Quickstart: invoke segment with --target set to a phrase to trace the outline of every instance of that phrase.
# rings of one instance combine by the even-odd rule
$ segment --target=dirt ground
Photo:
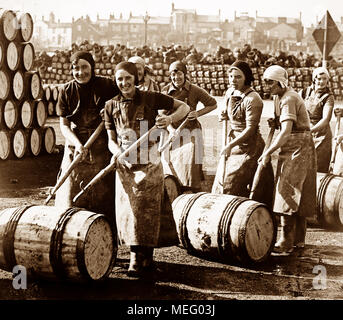
[[[279,257],[271,256],[269,260],[259,266],[249,267],[233,264],[231,265],[190,255],[180,246],[155,249],[155,257],[159,273],[149,281],[137,280],[127,277],[126,272],[129,261],[129,249],[123,246],[119,248],[116,263],[108,279],[93,284],[63,283],[30,279],[26,290],[16,290],[13,286],[11,273],[0,270],[0,300],[168,300],[314,300],[343,300],[343,232],[309,227],[306,238],[306,247],[287,257]],[[55,184],[57,174],[62,157],[61,152],[50,155],[44,155],[34,158],[4,161],[0,162],[0,209],[30,204],[42,205],[47,196],[48,189]],[[208,162],[205,167],[206,179],[203,190],[209,192],[216,164]],[[211,128],[215,120],[208,118],[203,126]],[[58,120],[51,118],[50,122],[58,133]],[[267,131],[264,126],[262,131],[265,139]],[[64,140],[58,135],[57,145]],[[207,149],[212,144],[207,141],[206,145]]]

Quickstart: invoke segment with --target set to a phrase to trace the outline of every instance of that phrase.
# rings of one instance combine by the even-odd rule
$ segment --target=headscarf
[[[92,75],[92,79],[95,75],[95,62],[93,58],[92,54],[87,51],[78,51],[74,53],[73,53],[70,58],[71,65],[79,63],[78,62],[78,60],[82,59],[87,61],[91,65]]]
[[[178,60],[179,61],[176,61],[171,64],[170,63],[169,69],[170,74],[173,71],[182,71],[186,77],[187,72],[187,68],[185,64]]]
[[[138,73],[136,65],[132,62],[124,61],[116,65],[115,72],[115,73],[119,70],[124,70],[129,73],[135,77],[135,81],[134,84],[136,87],[139,83],[138,82]]]
[[[288,74],[286,70],[282,67],[278,65],[273,65],[271,66],[270,66],[265,70],[263,75],[263,79],[267,79],[277,81],[279,82],[281,87],[285,89],[288,85]]]
[[[329,73],[327,69],[323,67],[319,67],[315,69],[314,68],[312,75],[312,80],[314,81],[316,77],[317,76],[321,74],[325,74],[329,80],[330,78],[330,77]]]
[[[252,81],[254,80],[253,74],[248,63],[245,62],[240,60],[236,60],[230,67],[228,71],[230,72],[233,68],[234,69],[241,71],[244,75],[245,77],[245,81],[244,84],[248,86],[250,86]]]
[[[133,56],[129,58],[128,61],[129,62],[135,63],[136,65],[136,63],[140,64],[144,67],[145,67],[145,63],[144,59],[139,56]]]

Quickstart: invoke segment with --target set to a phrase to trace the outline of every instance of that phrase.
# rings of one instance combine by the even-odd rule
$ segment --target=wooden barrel
[[[343,226],[343,177],[338,176],[330,174],[321,173],[317,173],[317,216],[306,220],[311,224],[323,227],[330,228],[336,228],[341,229]]]
[[[12,141],[13,151],[16,158],[20,159],[27,155],[29,151],[28,146],[28,136],[27,132],[23,129],[17,129],[14,133]]]
[[[48,116],[52,116],[55,115],[55,102],[53,101],[49,101],[48,104],[47,108],[48,110]]]
[[[167,192],[170,202],[173,203],[173,202],[178,196],[182,194],[182,187],[179,181],[175,176],[168,174],[164,176],[164,182],[165,188]]]
[[[38,72],[32,71],[28,72],[24,72],[20,70],[15,72],[13,79],[13,90],[15,97],[19,100],[30,97],[34,99],[37,99],[41,98],[42,92],[42,88],[41,79]]]
[[[0,70],[0,99],[4,100],[7,99],[10,93],[11,84],[11,80],[10,76],[8,72],[4,70]]]
[[[44,126],[44,125],[46,122],[48,115],[47,107],[46,103],[42,100],[38,100],[36,101],[35,110],[35,117],[37,125],[40,127]]]
[[[30,71],[33,67],[34,63],[35,55],[34,47],[32,43],[25,43],[24,45],[23,43],[22,56],[22,64],[24,68],[26,71]]]
[[[40,129],[34,128],[30,130],[29,141],[29,148],[32,155],[37,156],[40,154],[42,147],[42,133]]]
[[[5,160],[9,159],[10,158],[12,154],[12,150],[11,135],[9,131],[5,130],[0,130],[0,159]]]
[[[51,89],[50,85],[44,84],[43,87],[44,94],[43,95],[43,99],[48,102],[49,102],[52,96]]]
[[[104,280],[110,273],[115,263],[117,252],[116,236],[112,231],[110,224],[104,215],[95,213],[81,208],[69,208],[65,209],[51,206],[25,206],[14,208],[10,208],[0,211],[0,268],[12,272],[14,265],[21,265],[25,267],[29,275],[39,278],[51,280],[64,280],[78,282]]]
[[[3,40],[12,41],[17,37],[18,29],[18,23],[17,18],[15,12],[11,10],[1,9],[0,10],[0,36],[1,36]]]
[[[18,21],[18,26],[20,27],[18,32],[17,37],[20,41],[28,42],[31,38],[33,33],[33,21],[32,17],[29,13],[25,12],[16,12],[16,16]]]
[[[3,116],[4,122],[9,129],[13,129],[18,126],[19,122],[19,108],[17,104],[13,99],[9,99],[4,103],[3,110]]]
[[[53,101],[57,102],[59,93],[59,86],[56,86],[56,85],[52,87],[52,97]]]
[[[3,66],[6,59],[6,57],[5,52],[6,52],[5,48],[4,43],[0,41],[0,68],[2,68],[2,66]]]
[[[56,135],[53,127],[47,126],[42,128],[43,134],[42,133],[43,139],[43,149],[46,153],[51,154],[52,154],[55,148],[56,142]]]
[[[180,241],[183,246],[189,253],[214,258],[218,258],[225,261],[244,263],[259,263],[265,261],[270,255],[275,243],[276,238],[277,228],[273,214],[269,210],[264,204],[246,198],[223,194],[201,193],[192,194],[183,194],[174,200],[173,205],[173,213]]]
[[[7,47],[7,56],[6,54],[7,60],[7,64],[10,70],[15,71],[19,68],[21,62],[22,48],[21,44],[16,42],[10,42]]]
[[[22,103],[21,108],[21,121],[24,128],[31,128],[35,123],[35,115],[34,111],[35,107],[35,101],[31,100],[26,100]]]

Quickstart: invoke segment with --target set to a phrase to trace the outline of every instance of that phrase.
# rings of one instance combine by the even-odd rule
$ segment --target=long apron
[[[201,191],[201,182],[204,178],[202,167],[204,152],[204,144],[202,132],[202,127],[199,121],[197,119],[193,120],[190,119],[180,134],[170,146],[163,153],[162,159],[164,174],[170,174],[178,178],[178,179],[183,186],[190,187],[195,192]],[[186,118],[185,118],[168,127],[169,135],[172,135],[174,131]],[[187,103],[187,97],[185,91],[182,91],[181,95],[176,95],[172,97]]]
[[[115,203],[116,211],[116,221],[119,240],[121,244],[148,246],[153,247],[175,245],[177,240],[176,227],[172,226],[175,231],[173,235],[173,239],[162,239],[160,233],[162,204],[164,199],[164,178],[163,169],[157,147],[157,142],[152,142],[150,138],[148,143],[138,149],[134,156],[129,155],[126,159],[118,163],[116,170],[116,199]],[[133,129],[136,133],[138,139],[140,135],[140,120],[145,119],[142,115],[144,108],[144,104],[138,107],[134,116],[135,121],[128,121],[128,107],[130,106],[123,104],[118,111],[113,113],[114,120],[118,139],[123,150],[133,143],[128,132]],[[146,158],[142,161],[141,154],[148,155],[154,155],[154,158]]]
[[[304,217],[314,217],[316,213],[316,155],[313,140],[310,131],[298,133],[292,133],[285,145],[282,146],[279,155],[277,167],[277,179],[273,212],[280,213],[288,215],[297,214]]]
[[[329,169],[330,161],[332,150],[332,132],[329,124],[325,129],[312,135],[315,146],[317,157],[317,172],[327,173]],[[329,95],[326,94],[320,98],[316,97],[308,96],[304,101],[305,105],[310,117],[311,125],[312,126],[316,125],[322,118],[323,110],[323,101]]]
[[[245,197],[249,197],[250,191],[256,170],[258,165],[257,161],[262,154],[265,146],[265,143],[258,129],[255,134],[250,137],[247,141],[232,148],[230,156],[226,157],[225,164],[225,169],[222,161],[219,161],[212,189],[212,193],[221,193]],[[254,196],[254,200],[265,203],[271,208],[273,200],[274,180],[273,168],[270,162],[263,170]],[[243,99],[236,100],[236,97],[231,96],[228,105],[228,110],[229,118],[236,122],[241,117],[234,111],[240,108]],[[231,129],[227,137],[227,141],[239,134],[245,129],[240,126],[235,127],[231,122]],[[225,170],[225,175],[223,180],[223,170]]]
[[[89,150],[86,159],[78,164],[56,193],[55,202],[55,206],[67,208],[73,206],[85,208],[88,210],[103,214],[108,218],[114,228],[114,174],[109,174],[96,184],[86,193],[79,198],[76,203],[72,203],[72,199],[81,191],[80,184],[85,186],[99,171],[109,164],[111,157],[107,144],[107,137],[105,129],[96,140]],[[66,140],[59,176],[64,174],[74,158],[75,147]],[[73,130],[83,145],[95,130],[82,127],[76,127]]]

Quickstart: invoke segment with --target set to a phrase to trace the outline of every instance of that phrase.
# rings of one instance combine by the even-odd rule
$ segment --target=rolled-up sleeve
[[[296,100],[291,97],[286,97],[280,101],[280,108],[281,112],[280,117],[280,122],[286,121],[290,120],[296,122],[297,120],[296,104]]]
[[[245,99],[246,101],[246,124],[249,128],[250,127],[258,126],[260,122],[263,106],[263,102],[261,98],[259,97],[257,93],[253,93]]]

